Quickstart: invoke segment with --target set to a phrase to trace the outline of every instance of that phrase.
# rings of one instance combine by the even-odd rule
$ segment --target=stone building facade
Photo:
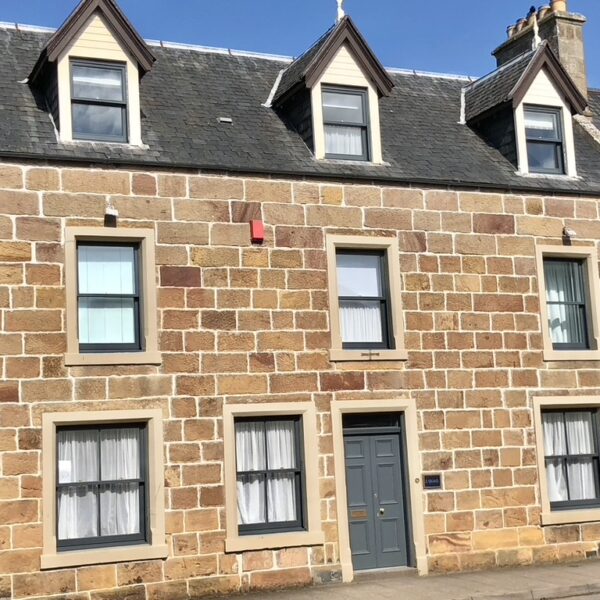
[[[356,525],[368,509],[348,502],[353,466],[348,436],[397,433],[405,551],[400,560],[426,574],[598,557],[600,538],[600,508],[593,501],[557,511],[547,489],[543,414],[549,410],[593,412],[600,407],[597,300],[600,185],[587,178],[587,164],[598,160],[597,142],[575,122],[580,179],[529,179],[520,188],[504,182],[468,184],[359,178],[350,173],[305,175],[143,164],[142,160],[89,157],[44,155],[2,159],[0,174],[0,597],[87,600],[116,598],[172,600],[351,579],[357,568]],[[61,427],[147,423],[147,543],[66,550],[57,544],[57,491],[63,476],[56,446]],[[125,360],[90,357],[78,347],[75,245],[100,240],[141,244],[145,357]],[[300,417],[303,527],[242,536],[236,496],[236,419],[283,417]],[[342,344],[336,288],[336,250],[359,247],[386,252],[393,318],[390,348],[359,352]],[[543,273],[545,258],[574,258],[587,266],[589,347],[561,350],[549,338]],[[264,225],[264,240],[248,223]]]

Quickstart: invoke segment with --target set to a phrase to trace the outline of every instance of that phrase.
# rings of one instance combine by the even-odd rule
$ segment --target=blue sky
[[[346,10],[354,19],[376,53],[386,66],[459,74],[481,75],[493,69],[494,65],[490,52],[506,38],[506,27],[527,12],[532,0],[364,0],[346,0]],[[336,11],[336,0],[120,0],[120,4],[144,37],[179,42],[297,56],[334,22]],[[5,21],[57,27],[77,4],[76,0],[0,0],[0,21]],[[570,10],[587,15],[589,20],[586,36],[590,85],[600,88],[600,2],[596,0],[570,0]]]

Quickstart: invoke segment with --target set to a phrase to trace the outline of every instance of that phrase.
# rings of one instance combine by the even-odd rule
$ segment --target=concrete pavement
[[[249,598],[269,600],[544,600],[585,598],[600,600],[600,560],[589,560],[582,563],[528,567],[438,576],[418,577],[411,571],[397,572],[383,572],[359,575],[354,583],[346,585],[339,584],[289,591],[253,594]]]

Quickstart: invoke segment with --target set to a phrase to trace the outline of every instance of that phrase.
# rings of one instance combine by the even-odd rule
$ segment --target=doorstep
[[[394,571],[363,572],[350,584],[333,584],[301,589],[269,593],[261,592],[247,596],[269,600],[429,600],[562,600],[600,596],[600,561],[596,559],[583,562],[554,565],[546,565],[443,575],[420,577],[410,570]]]

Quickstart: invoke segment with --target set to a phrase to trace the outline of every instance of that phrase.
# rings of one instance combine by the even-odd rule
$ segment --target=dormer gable
[[[379,99],[384,96],[389,96],[395,85],[351,19],[346,15],[306,52],[281,73],[274,97],[273,104],[297,129],[318,159],[366,160],[377,163],[383,162],[381,143],[379,115]],[[327,138],[326,127],[331,131],[337,127],[339,131],[345,130],[349,137],[345,141],[339,138],[338,145],[341,152],[333,152]],[[347,112],[348,120],[343,117]]]
[[[521,174],[559,174],[575,176],[576,172],[572,116],[586,112],[587,101],[545,40],[538,47],[511,60],[492,73],[474,82],[464,89],[464,121],[484,137],[488,143],[497,148],[512,162]],[[556,160],[553,168],[535,167],[536,157],[531,153],[535,148],[544,153],[543,144],[548,152],[550,143],[555,143]],[[536,141],[535,127],[547,127],[546,133],[539,132],[543,139]]]
[[[114,0],[83,0],[65,22],[54,34],[43,49],[29,78],[30,83],[45,93],[61,142],[86,141],[124,142],[134,145],[142,145],[139,81],[152,67],[155,57]]]

